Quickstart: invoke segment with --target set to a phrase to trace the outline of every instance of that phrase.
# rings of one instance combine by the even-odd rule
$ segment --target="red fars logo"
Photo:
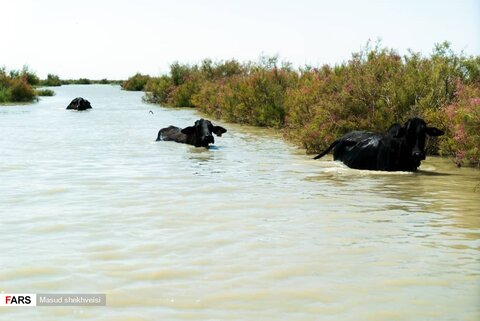
[[[0,306],[36,306],[36,294],[0,294]]]

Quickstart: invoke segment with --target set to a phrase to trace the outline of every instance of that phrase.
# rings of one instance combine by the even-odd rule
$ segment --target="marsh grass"
[[[60,86],[62,85],[62,81],[60,80],[59,76],[52,74],[48,74],[46,79],[40,81],[39,85],[43,87],[52,86]]]
[[[131,91],[143,91],[146,85],[150,78],[150,76],[137,73],[121,84],[121,85],[124,90]]]
[[[36,100],[36,96],[35,91],[32,86],[32,83],[36,83],[38,79],[32,72],[28,71],[28,67],[24,67],[21,71],[14,71],[7,72],[5,68],[0,68],[0,103],[17,102],[31,102]]]
[[[48,89],[36,89],[36,95],[39,96],[54,96],[55,94],[56,93],[52,90]]]

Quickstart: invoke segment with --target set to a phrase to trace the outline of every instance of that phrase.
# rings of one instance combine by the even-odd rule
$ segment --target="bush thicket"
[[[36,100],[36,94],[34,89],[32,85],[36,85],[39,81],[38,77],[32,72],[28,71],[28,67],[24,67],[21,71],[17,71],[13,70],[8,73],[5,68],[0,68],[0,103],[13,102],[30,102]]]
[[[150,78],[150,76],[138,73],[131,77],[127,80],[122,83],[121,86],[124,90],[133,91],[143,91],[146,84]]]

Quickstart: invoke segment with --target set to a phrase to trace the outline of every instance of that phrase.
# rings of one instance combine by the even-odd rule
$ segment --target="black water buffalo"
[[[78,98],[73,99],[66,109],[69,109],[81,111],[83,110],[90,109],[92,108],[90,102],[87,100],[81,97],[76,97]]]
[[[433,136],[442,136],[444,132],[434,127],[428,127],[423,119],[417,118],[411,118],[402,126],[399,124],[393,124],[385,134],[374,133],[363,131],[353,131],[336,140],[324,151],[313,159],[320,158],[329,152],[334,148],[334,160],[340,160],[350,168],[368,170],[393,171],[416,171],[419,166],[421,161],[425,159],[425,145],[426,135]]]
[[[166,128],[160,129],[156,141],[173,141],[193,145],[196,147],[208,147],[208,145],[214,143],[214,138],[212,134],[213,133],[220,137],[224,133],[228,131],[220,126],[214,126],[209,120],[201,119],[195,122],[194,126],[190,126],[183,129],[174,126],[170,126]]]

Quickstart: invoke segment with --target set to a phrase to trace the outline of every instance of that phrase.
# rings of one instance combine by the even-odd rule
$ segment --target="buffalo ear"
[[[439,136],[444,135],[444,131],[441,130],[434,127],[427,127],[426,129],[426,133],[430,136]]]
[[[195,128],[196,127],[190,126],[188,127],[187,127],[181,130],[181,133],[188,135],[193,134],[195,132]]]
[[[213,127],[213,131],[217,136],[221,137],[222,134],[228,131],[224,128],[220,126],[215,126]]]
[[[407,127],[403,126],[399,128],[396,132],[393,137],[395,138],[399,138],[405,136],[406,132],[406,128]]]

